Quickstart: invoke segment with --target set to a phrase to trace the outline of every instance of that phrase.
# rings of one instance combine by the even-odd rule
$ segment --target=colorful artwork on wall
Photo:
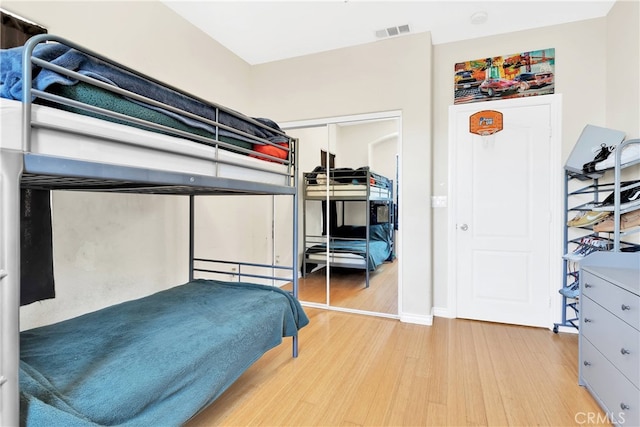
[[[454,64],[454,104],[458,104],[503,99],[553,94],[555,87],[555,48],[546,49],[466,61]]]

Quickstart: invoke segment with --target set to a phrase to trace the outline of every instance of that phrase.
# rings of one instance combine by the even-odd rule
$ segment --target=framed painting
[[[454,67],[454,104],[458,104],[530,96],[553,94],[555,87],[555,48],[546,49],[472,60],[456,63]]]

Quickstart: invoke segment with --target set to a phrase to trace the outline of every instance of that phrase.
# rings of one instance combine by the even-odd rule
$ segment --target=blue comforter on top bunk
[[[216,109],[206,104],[163,86],[142,78],[125,70],[118,68],[64,45],[56,43],[38,44],[33,51],[33,56],[62,67],[166,104],[253,135],[274,142],[286,142],[285,138],[266,129],[221,110],[216,121]],[[22,55],[25,47],[0,50],[0,97],[9,99],[22,100]],[[78,84],[77,80],[50,70],[35,68],[33,78],[33,88],[43,91],[55,84],[68,86]],[[215,134],[215,128],[208,124],[180,115],[159,107],[143,104],[148,108],[154,109],[194,127],[203,129]],[[254,119],[274,129],[280,130],[277,124],[269,119],[261,118]],[[246,140],[255,143],[259,142],[221,129],[220,134]]]
[[[288,293],[276,287],[202,280],[195,281],[140,299],[123,303],[59,323],[22,332],[20,371],[21,424],[38,426],[107,425],[139,426],[180,425],[213,401],[265,352],[282,342],[282,336],[294,336],[309,321],[298,301]]]

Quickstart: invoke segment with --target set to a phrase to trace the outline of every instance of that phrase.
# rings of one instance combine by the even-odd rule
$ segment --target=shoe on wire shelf
[[[571,227],[584,227],[588,226],[593,225],[603,220],[610,215],[610,212],[602,211],[598,212],[594,211],[585,211],[579,213],[572,219],[567,222],[567,225]]]
[[[640,209],[638,209],[624,214],[620,216],[620,230],[628,230],[635,227],[640,226]],[[614,217],[610,217],[599,223],[594,226],[593,230],[597,232],[614,232]]]
[[[632,188],[620,192],[620,209],[626,209],[631,208],[635,206],[640,206],[640,185]],[[614,193],[611,193],[603,202],[597,203],[592,207],[594,212],[608,211],[610,212],[614,210]],[[636,184],[639,182],[637,181],[630,183]],[[624,185],[628,185],[625,182]]]
[[[569,285],[560,289],[559,292],[562,295],[567,298],[577,299],[579,296],[580,291],[579,288],[579,282],[577,279],[576,281]]]
[[[621,165],[635,161],[640,160],[640,144],[629,144],[623,148],[621,155]],[[615,155],[610,155],[605,159],[601,161],[595,163],[595,170],[599,171],[615,167]]]
[[[577,248],[572,252],[566,254],[562,257],[567,261],[578,262],[586,256],[594,252],[599,251],[606,251],[611,250],[613,245],[609,240],[596,237],[583,237],[580,242]]]

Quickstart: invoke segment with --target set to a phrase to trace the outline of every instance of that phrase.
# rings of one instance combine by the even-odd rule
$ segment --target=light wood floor
[[[365,288],[365,271],[356,269],[336,268],[330,268],[330,305],[340,307],[389,314],[398,314],[398,263],[397,259],[392,262],[386,262],[378,266],[375,271],[370,272],[370,288]],[[303,301],[326,304],[326,269],[321,269],[298,279],[299,299]],[[284,290],[291,287],[283,286]]]
[[[391,319],[307,308],[311,323],[300,331],[300,351],[298,359],[291,358],[290,338],[263,356],[216,401],[189,423],[187,427],[206,426],[450,426],[482,425],[501,426],[566,426],[582,424],[591,413],[591,420],[602,420],[604,415],[586,390],[577,385],[577,334],[555,334],[549,330],[455,319],[435,318],[433,326],[407,324]]]

